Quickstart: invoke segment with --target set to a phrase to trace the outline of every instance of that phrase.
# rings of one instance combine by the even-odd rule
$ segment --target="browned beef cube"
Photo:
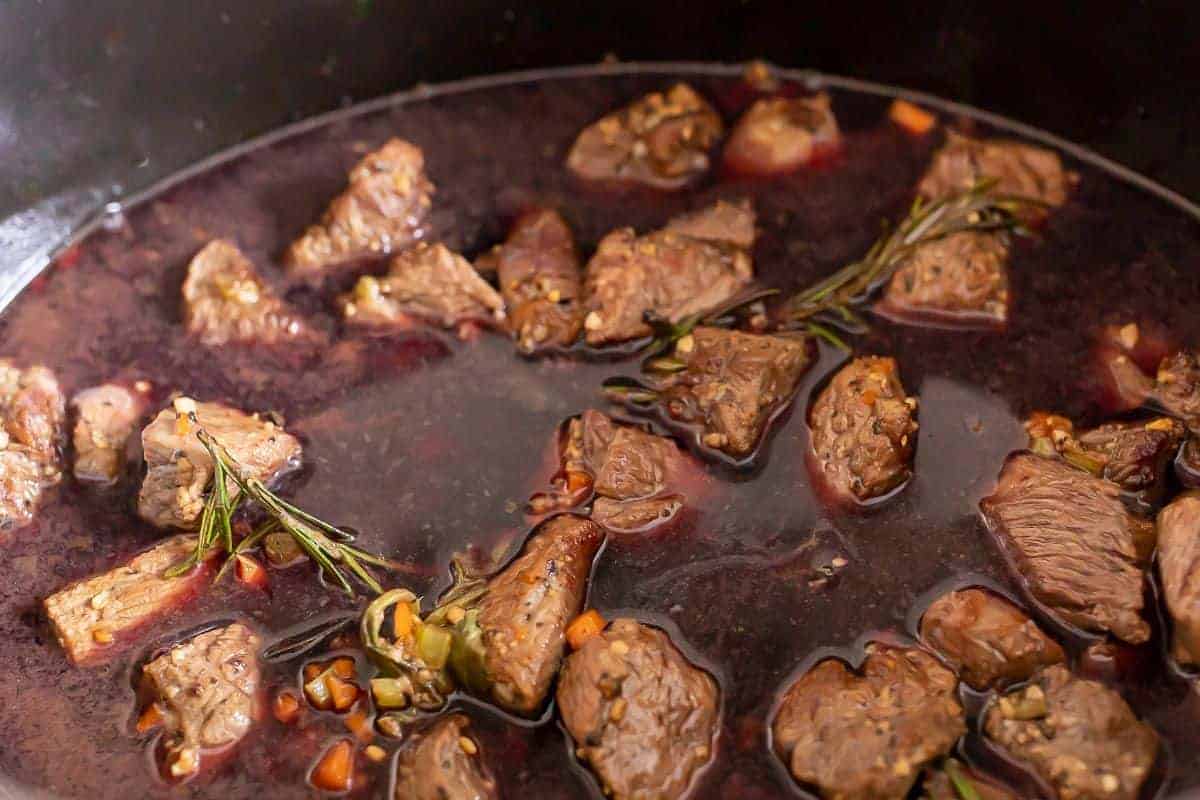
[[[58,483],[61,478],[61,461],[60,454],[65,414],[64,398],[54,373],[45,367],[37,366],[22,370],[6,359],[0,359],[0,531],[14,529],[30,522],[44,490]]]
[[[922,650],[892,647],[876,643],[870,644],[859,674],[838,659],[827,659],[817,664],[787,689],[773,723],[773,747],[796,780],[815,789],[822,797],[844,800],[904,797],[919,776],[922,767],[946,754],[966,730],[963,710],[955,695],[957,681],[953,673]]]
[[[899,266],[888,283],[877,309],[885,315],[900,321],[926,322],[959,327],[996,327],[1005,325],[1008,316],[1009,288],[1007,265],[1008,246],[1000,233],[960,232],[918,246]]]
[[[182,535],[167,539],[123,565],[104,573],[73,584],[46,598],[45,609],[58,640],[73,664],[82,665],[98,663],[109,657],[140,627],[163,616],[182,603],[208,581],[207,571],[201,567],[183,576],[171,578],[164,577],[164,572],[187,558],[195,550],[195,537]]]
[[[789,404],[798,388],[800,380],[811,364],[810,342],[805,338],[779,335],[759,335],[701,325],[676,343],[673,356],[687,366],[659,380],[660,402],[671,417],[682,422],[699,426],[699,438],[703,444],[737,458],[746,457],[757,447],[772,419]]]
[[[746,251],[727,243],[698,239],[669,230],[659,231],[639,237],[628,227],[605,235],[587,266],[585,282],[585,331],[588,344],[598,346],[647,336],[653,331],[644,318],[649,313],[676,323],[689,315],[714,309],[737,294],[753,277],[751,259]]]
[[[163,722],[168,773],[174,778],[183,778],[198,771],[203,753],[228,748],[242,739],[259,716],[261,704],[259,693],[260,674],[257,657],[260,638],[243,624],[236,623],[205,632],[177,645],[145,664],[142,674],[142,689],[158,706]]]
[[[423,244],[395,256],[385,277],[363,276],[352,291],[341,299],[343,313],[348,323],[378,329],[407,329],[413,327],[417,318],[449,329],[466,322],[495,323],[504,318],[503,301],[498,292],[479,275],[467,260],[440,244]]]
[[[310,280],[319,280],[330,267],[365,257],[386,255],[410,246],[424,237],[434,187],[425,175],[423,154],[419,148],[404,140],[392,138],[379,149],[366,155],[350,172],[348,188],[332,201],[319,224],[310,227],[289,247],[285,259],[291,274]]]
[[[857,357],[836,374],[811,408],[810,420],[813,454],[819,478],[838,499],[865,502],[884,495],[907,482],[911,476],[918,426],[916,419],[917,398],[906,396],[895,360],[889,357]]]
[[[1182,664],[1191,665],[1200,664],[1200,494],[1192,490],[1178,497],[1159,513],[1157,521],[1158,545],[1158,561],[1165,601],[1173,623],[1173,657]]]
[[[410,738],[397,754],[394,800],[493,800],[500,796],[497,783],[485,762],[478,741],[469,734],[469,718],[461,714],[452,714],[438,719]]]
[[[1059,460],[1022,452],[1008,457],[994,493],[980,502],[984,517],[1012,564],[1016,577],[1025,584],[1032,596],[1068,623],[1092,632],[1109,632],[1132,645],[1146,642],[1151,630],[1143,616],[1143,570],[1154,543],[1153,524],[1131,515],[1122,502],[1118,485],[1095,477]]]
[[[1157,756],[1159,736],[1147,725],[1139,721],[1120,695],[1099,683],[1077,678],[1061,665],[1047,667],[1028,685],[1001,697],[988,708],[983,725],[986,735],[1017,759],[1029,765],[1064,800],[1135,800]]]
[[[231,241],[219,239],[208,243],[190,262],[182,290],[185,327],[205,345],[218,346],[229,343],[251,343],[274,344],[286,341],[311,340],[314,334],[300,316],[262,279],[249,259]]]
[[[509,311],[509,326],[521,351],[530,354],[547,347],[567,347],[575,341],[582,327],[583,315],[581,303],[581,268],[571,231],[560,215],[552,210],[543,209],[527,213],[517,220],[504,244],[494,249],[490,255],[496,267],[501,293]]]
[[[958,780],[970,786],[974,793],[975,800],[1019,800],[1018,795],[975,770],[955,762],[956,766],[926,770],[920,800],[963,800],[964,794],[959,791],[946,769],[954,769]]]
[[[76,479],[87,483],[111,486],[125,470],[127,445],[145,409],[145,401],[142,396],[120,385],[105,384],[79,392],[71,401],[77,415],[73,433],[75,456],[74,472]]]
[[[755,212],[748,198],[733,202],[720,201],[698,210],[680,215],[668,221],[665,230],[693,238],[728,244],[748,251],[752,248],[757,237]]]
[[[810,97],[788,98],[777,97],[758,100],[743,115],[734,128],[725,147],[724,160],[726,167],[741,174],[767,176],[788,173],[805,165],[824,152],[836,148],[840,140],[840,132],[827,94],[821,93]]]
[[[181,398],[176,404],[161,411],[141,433],[147,472],[138,499],[138,512],[143,519],[160,527],[191,528],[198,522],[213,473],[212,460],[203,444],[196,435],[196,424],[221,444],[236,461],[245,475],[267,482],[298,464],[302,448],[299,441],[273,422],[218,403],[195,403],[196,423],[192,424],[185,418],[181,421],[176,409],[186,407],[187,398]],[[237,494],[237,487],[230,482],[230,494]]]
[[[710,164],[709,152],[723,133],[723,124],[717,112],[689,86],[680,82],[664,93],[654,92],[586,127],[575,140],[567,159],[567,166],[576,175],[589,180],[637,183],[661,189],[677,189],[706,172]]]
[[[719,719],[719,689],[713,677],[689,662],[661,630],[625,618],[615,620],[606,630],[590,639],[566,660],[556,694],[563,721],[576,746],[576,754],[593,769],[605,794],[617,800],[637,798],[675,798],[684,796],[696,772],[711,760]]]
[[[1060,206],[1065,202],[1072,178],[1064,169],[1058,154],[1050,150],[1007,139],[975,139],[949,131],[946,142],[934,156],[932,163],[917,187],[920,194],[928,198],[936,199],[962,191],[983,178],[997,179],[996,191],[1003,194],[1030,198],[1051,207]],[[1044,215],[1044,211],[1039,209],[1027,212],[1035,217]]]
[[[1025,680],[1041,667],[1065,661],[1065,655],[1061,647],[1021,610],[1003,598],[982,589],[971,588],[947,593],[933,602],[921,619],[921,637],[926,644],[941,654],[946,661],[959,672],[961,679],[979,691]]]
[[[1158,369],[1152,398],[1167,412],[1182,419],[1194,431],[1200,431],[1200,355],[1195,351],[1183,350],[1164,358]]]
[[[486,594],[479,605],[478,623],[482,633],[487,679],[492,697],[499,706],[519,714],[530,715],[540,711],[563,657],[566,625],[582,610],[592,563],[605,537],[604,530],[593,521],[575,515],[560,515],[543,522],[533,533],[520,556],[489,582]]]

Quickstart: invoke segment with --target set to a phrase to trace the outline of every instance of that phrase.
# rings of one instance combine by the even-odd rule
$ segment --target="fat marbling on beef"
[[[1175,499],[1160,512],[1157,519],[1158,547],[1158,563],[1163,593],[1172,622],[1173,632],[1172,656],[1179,662],[1186,665],[1200,665],[1200,493],[1189,491]]]
[[[710,165],[710,151],[723,133],[723,123],[718,113],[690,86],[680,82],[664,92],[653,92],[587,126],[577,137],[567,157],[567,166],[576,175],[587,180],[635,183],[668,190],[681,188],[707,171]]]
[[[1015,758],[1027,764],[1053,788],[1060,800],[1136,800],[1156,758],[1159,746],[1157,733],[1147,725],[1140,722],[1119,694],[1099,683],[1075,677],[1065,666],[1053,665],[1040,672],[1030,683],[996,699],[986,711],[983,726],[986,736]]]
[[[1009,139],[976,139],[950,131],[944,144],[935,154],[930,166],[917,187],[919,193],[927,198],[936,199],[962,191],[984,178],[995,179],[997,193],[1032,199],[1047,207],[1061,206],[1065,201],[1073,178],[1065,169],[1057,152]],[[1044,206],[1029,206],[1023,214],[1034,217],[1044,216]]]
[[[21,370],[8,359],[0,359],[0,532],[27,525],[32,519],[44,490],[61,480],[61,459],[60,454],[65,416],[65,401],[54,372],[40,365]]]
[[[593,769],[605,794],[617,800],[683,797],[697,772],[711,760],[720,716],[720,696],[717,684],[707,672],[689,662],[663,631],[624,617],[589,639],[565,661],[556,696],[563,722],[575,744],[577,756]]]
[[[497,782],[486,764],[478,741],[469,733],[469,720],[465,715],[456,713],[441,717],[411,736],[396,755],[394,800],[493,800],[500,796]]]
[[[775,97],[758,100],[742,116],[733,129],[725,146],[723,158],[726,168],[740,174],[769,176],[790,172],[810,162],[824,151],[833,150],[839,144],[840,134],[828,94],[820,93],[812,96],[791,98]]]
[[[920,775],[922,768],[949,752],[966,730],[963,709],[956,696],[957,679],[952,672],[923,650],[870,643],[860,670],[855,672],[839,659],[827,658],[810,669],[786,690],[772,724],[773,746],[794,778],[830,800],[863,800],[904,797]]]
[[[942,324],[953,327],[1001,327],[1007,322],[1009,301],[1009,283],[1007,266],[1008,246],[1003,233],[963,231],[920,244],[902,260],[889,280],[876,310],[895,320]]]
[[[73,432],[73,442],[75,451],[74,474],[78,481],[99,485],[111,485],[121,476],[126,464],[126,447],[145,409],[145,400],[143,396],[123,386],[110,383],[86,389],[76,394],[71,403],[76,412],[76,420]]]
[[[1143,571],[1154,545],[1153,524],[1130,513],[1122,502],[1120,489],[1115,483],[1093,476],[1058,459],[1018,451],[1007,459],[994,492],[980,503],[985,519],[1011,562],[1015,575],[1035,598],[1066,622],[1096,633],[1110,632],[1130,644],[1139,644],[1148,640],[1151,631],[1144,617]]]

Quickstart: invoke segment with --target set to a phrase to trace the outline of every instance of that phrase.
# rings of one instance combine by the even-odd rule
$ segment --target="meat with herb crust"
[[[1020,609],[1002,597],[977,587],[946,593],[933,602],[922,617],[920,628],[922,640],[945,659],[959,674],[962,680],[977,690],[986,690],[1025,680],[1043,666],[1064,662],[1064,650]]]
[[[724,243],[749,251],[753,246],[757,237],[755,212],[749,199],[743,198],[735,201],[720,200],[703,208],[677,216],[668,221],[665,230],[693,238]]]
[[[208,570],[201,566],[180,577],[165,577],[164,572],[191,556],[197,541],[193,536],[181,535],[167,539],[124,564],[109,571],[75,583],[47,597],[44,602],[45,611],[60,644],[73,664],[88,665],[100,662],[113,655],[138,628],[163,616],[197,591],[208,579]]]
[[[577,137],[567,157],[567,166],[576,175],[587,180],[625,182],[669,190],[681,188],[708,170],[710,165],[710,151],[724,132],[720,115],[691,87],[680,82],[665,92],[653,92],[589,125]]]
[[[741,174],[767,176],[789,173],[807,164],[824,151],[834,150],[840,140],[840,133],[828,94],[820,93],[812,96],[792,98],[775,97],[758,100],[744,113],[733,129],[724,150],[724,162],[727,168]]]
[[[166,768],[171,777],[183,778],[198,771],[204,751],[224,749],[239,742],[251,728],[260,713],[258,650],[260,639],[254,632],[239,622],[207,631],[174,646],[145,665],[142,671],[142,692],[157,705],[165,732]]]
[[[866,502],[886,494],[907,482],[911,476],[918,426],[916,419],[917,398],[906,396],[895,360],[889,357],[867,356],[856,358],[838,372],[813,405],[809,420],[817,476],[836,497],[859,502]]]
[[[1158,563],[1165,603],[1172,621],[1173,638],[1172,655],[1180,664],[1191,665],[1200,664],[1200,492],[1190,491],[1176,498],[1159,513],[1157,520],[1158,548]]]
[[[1008,321],[1009,287],[1007,266],[1008,246],[1002,233],[964,231],[930,241],[919,246],[900,263],[893,274],[876,309],[892,319],[941,324],[957,327],[1001,327]]]
[[[268,482],[297,465],[301,454],[300,442],[273,422],[219,403],[195,402],[196,425],[184,417],[181,421],[177,410],[187,398],[181,398],[176,404],[161,411],[142,432],[142,442],[147,470],[138,498],[138,513],[144,520],[160,527],[191,528],[198,522],[213,473],[212,458],[196,434],[196,426],[204,429],[225,448],[247,476]],[[236,495],[238,488],[231,482],[229,488],[232,495]]]
[[[811,364],[811,348],[808,338],[782,335],[760,335],[713,327],[700,326],[675,344],[673,357],[685,366],[660,378],[655,387],[660,393],[659,402],[670,417],[686,424],[698,425],[700,442],[736,458],[743,458],[751,454],[763,438],[769,423],[794,396],[801,379]]]
[[[663,631],[626,618],[616,620],[604,631],[591,637],[565,661],[556,696],[563,722],[574,742],[577,756],[592,768],[605,794],[617,800],[683,797],[697,772],[711,760],[719,719],[720,690],[712,676],[689,662]]]
[[[499,293],[478,274],[469,262],[440,243],[419,245],[396,256],[390,263],[388,272],[384,277],[362,276],[352,292],[341,297],[341,306],[344,317],[350,324],[377,329],[409,329],[418,319],[447,328],[470,322],[494,324],[504,319],[504,303]]]
[[[966,730],[964,712],[956,697],[957,678],[924,650],[871,643],[858,673],[838,659],[827,659],[814,666],[786,690],[772,725],[774,749],[797,781],[816,790],[821,797],[839,800],[904,797],[916,781],[923,767],[949,752]]]
[[[500,796],[497,783],[484,760],[478,741],[469,734],[470,721],[465,715],[456,713],[439,718],[409,738],[396,757],[394,800],[493,800]]]
[[[1025,762],[1054,789],[1061,800],[1135,800],[1156,759],[1159,743],[1154,729],[1139,721],[1120,695],[1101,684],[1076,677],[1060,664],[1043,669],[1029,684],[997,699],[986,711],[983,726],[986,736],[1020,761]]]
[[[99,485],[110,485],[117,481],[125,469],[127,444],[145,409],[144,397],[118,384],[105,384],[80,391],[71,401],[77,415],[72,437],[75,451],[74,475],[78,481]]]
[[[930,166],[917,187],[918,193],[927,198],[937,199],[962,191],[984,178],[995,179],[997,193],[1029,198],[1052,208],[1065,203],[1072,177],[1065,171],[1057,152],[1009,139],[976,139],[950,131],[944,144],[935,154]],[[1035,217],[1043,216],[1045,212],[1042,207],[1031,207],[1024,214]]]
[[[994,492],[980,503],[984,518],[1010,561],[1016,577],[1026,586],[1031,595],[1067,623],[1097,633],[1109,632],[1132,645],[1148,640],[1151,630],[1144,617],[1143,571],[1154,545],[1153,524],[1131,514],[1122,502],[1118,485],[1096,477],[1059,460],[1019,451],[1007,459]]]
[[[290,275],[309,280],[320,280],[330,267],[365,257],[380,257],[403,249],[424,238],[434,187],[425,174],[423,153],[419,148],[402,139],[392,138],[377,150],[368,154],[350,171],[347,189],[332,201],[318,224],[309,227],[288,249],[285,259]]]
[[[61,448],[65,416],[65,401],[54,372],[40,365],[21,370],[7,359],[0,359],[0,531],[6,531],[26,525],[31,521],[44,490],[61,481]]]
[[[288,341],[313,341],[314,333],[303,320],[261,277],[249,259],[230,241],[218,238],[205,246],[192,258],[182,289],[184,320],[186,329],[206,346],[218,346],[230,343],[254,343],[270,345]]]

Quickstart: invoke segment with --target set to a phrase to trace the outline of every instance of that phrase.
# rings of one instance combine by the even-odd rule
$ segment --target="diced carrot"
[[[894,122],[909,132],[916,135],[922,135],[930,131],[936,122],[936,117],[931,113],[913,104],[903,100],[897,99],[892,103],[889,113],[889,118]]]
[[[591,609],[578,616],[570,623],[566,630],[566,638],[572,649],[578,650],[590,639],[601,632],[608,623],[596,609]]]
[[[590,486],[592,482],[591,478],[587,473],[576,471],[568,471],[566,477],[566,482],[568,491],[573,493],[584,489]]]
[[[414,621],[411,608],[408,603],[401,602],[396,604],[393,614],[393,622],[394,636],[396,640],[404,639],[409,641],[413,636]]]
[[[347,728],[362,744],[369,744],[373,739],[375,734],[366,710],[363,705],[359,705],[346,716],[344,721]]]
[[[141,714],[136,724],[136,730],[138,734],[143,734],[161,725],[163,719],[161,709],[158,703],[152,703]]]
[[[264,590],[268,585],[268,575],[266,570],[258,560],[248,555],[238,554],[236,558],[235,570],[238,581],[245,585]]]
[[[344,679],[351,680],[355,678],[357,673],[355,663],[353,659],[348,657],[342,657],[334,660],[332,664],[332,668],[335,674]]]
[[[293,692],[289,691],[282,691],[275,696],[273,704],[273,711],[274,715],[278,721],[284,724],[292,724],[298,719],[301,709],[299,700]]]
[[[338,711],[346,711],[358,700],[359,690],[357,686],[341,679],[333,674],[326,674],[325,683],[332,701],[333,708]]]
[[[310,781],[316,788],[332,792],[343,792],[350,789],[353,776],[354,758],[354,746],[351,740],[345,739],[335,743],[326,750],[311,772]]]
[[[309,682],[316,678],[324,669],[322,665],[315,662],[305,665],[303,672],[305,682]]]

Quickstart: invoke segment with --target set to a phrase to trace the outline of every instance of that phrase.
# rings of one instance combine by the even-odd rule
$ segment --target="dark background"
[[[0,221],[0,274],[60,240],[82,215],[219,149],[289,121],[414,85],[498,71],[598,61],[609,52],[623,60],[745,60],[753,57],[922,90],[1003,113],[1089,146],[1195,199],[1200,198],[1200,144],[1195,133],[1200,117],[1200,3],[990,3],[931,0],[900,4],[806,4],[746,0],[727,2],[505,2],[350,0],[199,0],[156,2],[141,0],[11,0],[0,5]]]

